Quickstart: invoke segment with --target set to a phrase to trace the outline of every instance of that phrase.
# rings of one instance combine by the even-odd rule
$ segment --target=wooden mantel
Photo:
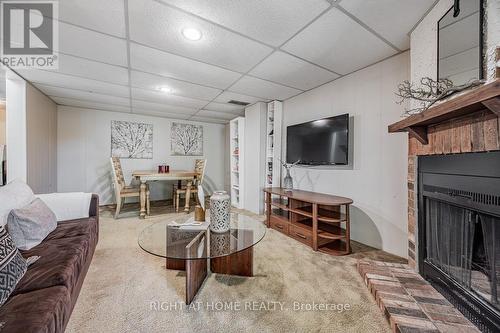
[[[428,127],[451,119],[459,117],[478,111],[486,109],[490,111],[498,117],[500,117],[500,80],[498,79],[490,83],[482,86],[462,95],[456,97],[432,107],[425,111],[419,114],[412,115],[404,119],[388,126],[389,133],[400,132],[408,132],[420,142],[423,144],[428,144]]]

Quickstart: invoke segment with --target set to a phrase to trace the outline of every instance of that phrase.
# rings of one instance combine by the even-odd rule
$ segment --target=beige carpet
[[[254,277],[247,278],[210,274],[193,303],[200,308],[184,308],[184,272],[166,270],[164,259],[148,254],[138,247],[137,238],[143,228],[162,219],[174,219],[177,215],[173,213],[164,214],[140,221],[135,212],[126,213],[120,220],[112,220],[110,211],[104,208],[101,213],[100,240],[80,295],[67,328],[67,332],[302,332],[389,332],[389,326],[364,285],[355,266],[358,257],[398,261],[397,257],[355,243],[354,254],[344,257],[336,257],[314,252],[309,248],[269,228],[264,239],[254,248]],[[301,304],[323,303],[329,304],[330,310],[294,311],[294,302]],[[339,311],[345,303],[351,307],[347,310]],[[224,304],[234,310],[219,308]]]

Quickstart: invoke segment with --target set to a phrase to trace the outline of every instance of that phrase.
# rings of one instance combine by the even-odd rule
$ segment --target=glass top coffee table
[[[229,231],[222,233],[215,233],[210,230],[208,221],[200,225],[188,225],[194,221],[192,215],[181,216],[173,222],[172,220],[165,220],[146,227],[139,236],[138,243],[143,250],[154,255],[166,258],[166,269],[186,270],[186,304],[190,304],[206,277],[208,270],[208,260],[210,264],[210,270],[215,273],[245,276],[253,276],[253,246],[263,239],[266,232],[266,227],[264,223],[250,217],[235,213],[231,213],[231,222]]]

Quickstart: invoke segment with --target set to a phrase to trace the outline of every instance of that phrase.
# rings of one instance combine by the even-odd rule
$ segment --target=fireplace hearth
[[[418,161],[418,265],[420,274],[483,332],[500,332],[500,152],[446,155],[419,156]]]

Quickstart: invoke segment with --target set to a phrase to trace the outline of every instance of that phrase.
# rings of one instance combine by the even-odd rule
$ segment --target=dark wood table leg
[[[192,260],[186,260],[186,304],[190,304],[196,295],[203,283],[207,276],[208,269],[207,268],[207,259],[194,259]]]
[[[176,270],[186,270],[186,260],[182,259],[171,259],[167,258],[166,261],[166,267],[167,269]]]
[[[228,256],[220,257],[211,259],[210,262],[211,271],[215,273],[224,274],[243,276],[249,277],[253,276],[253,246],[247,249]]]
[[[346,249],[346,253],[349,254],[351,253],[350,238],[350,206],[348,203],[346,206],[345,204],[346,210]]]
[[[271,194],[270,192],[266,192],[266,224],[268,228],[270,227],[270,223],[271,207],[271,203],[272,197],[271,199]]]
[[[315,202],[312,205],[312,236],[313,238],[312,247],[314,251],[318,251],[318,206]]]
[[[170,259],[166,258],[166,269],[179,270],[186,271],[186,304],[190,304],[196,295],[208,274],[207,261],[206,259],[194,259],[190,260],[178,259]]]
[[[207,264],[207,259],[186,259],[186,304],[190,304],[196,295],[207,276],[208,269]],[[207,255],[207,231],[204,230],[199,232],[197,236],[187,245],[185,250],[186,254],[186,258],[195,258],[200,257],[198,251],[200,247],[203,247],[203,254]]]
[[[176,270],[186,270],[186,304],[190,304],[203,284],[208,274],[208,266],[206,257],[207,245],[206,231],[200,231],[198,235],[190,241],[190,242],[185,248],[185,258],[196,258],[194,259],[176,259],[166,258],[166,268]],[[202,255],[199,255],[198,250],[200,246],[203,247],[203,251]],[[195,259],[198,257],[205,257],[205,259]]]

